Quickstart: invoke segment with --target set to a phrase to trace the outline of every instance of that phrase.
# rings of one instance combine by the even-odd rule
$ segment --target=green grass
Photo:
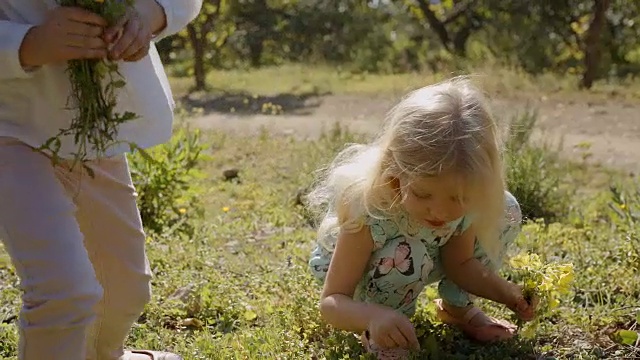
[[[282,65],[255,69],[214,70],[208,73],[207,84],[212,91],[241,92],[270,96],[285,93],[301,94],[308,93],[359,94],[357,95],[402,94],[409,90],[456,75],[468,74],[467,72],[433,73],[370,74],[364,73],[355,74],[337,67],[297,64]],[[599,81],[590,92],[577,92],[578,78],[574,75],[545,74],[538,76],[531,76],[519,70],[497,67],[488,65],[484,67],[475,67],[471,73],[475,75],[485,89],[496,96],[521,98],[540,97],[556,98],[560,96],[568,100],[600,100],[614,97],[634,101],[640,98],[640,87],[637,81],[621,82],[617,84],[609,84]],[[172,87],[178,96],[186,95],[194,82],[189,78],[178,75],[178,71],[172,71],[172,67],[168,67]]]
[[[180,353],[187,359],[364,359],[358,340],[351,334],[331,329],[321,321],[317,307],[320,288],[307,271],[306,264],[314,235],[303,210],[296,202],[296,195],[313,181],[313,170],[325,163],[346,142],[357,138],[337,130],[317,141],[309,142],[268,135],[242,138],[220,133],[205,133],[207,161],[200,165],[204,174],[198,191],[206,211],[203,218],[194,217],[196,231],[191,237],[152,236],[147,247],[154,274],[152,302],[132,331],[127,345],[139,348],[167,349]],[[633,329],[637,321],[640,280],[638,273],[638,241],[632,227],[622,227],[609,206],[612,198],[607,187],[590,188],[589,194],[571,197],[565,205],[572,210],[553,224],[529,223],[517,241],[518,251],[534,251],[547,261],[567,261],[575,263],[576,279],[572,293],[563,297],[559,311],[546,319],[535,338],[519,338],[504,344],[482,346],[468,341],[457,331],[436,322],[429,300],[436,295],[432,286],[422,295],[415,321],[424,350],[420,358],[447,359],[618,359],[640,355],[639,349],[613,342],[608,334],[618,329]],[[5,253],[0,248],[0,321],[6,322],[0,329],[0,359],[15,359],[17,343],[15,316],[20,308],[17,279]],[[588,168],[577,167],[571,179],[564,179],[577,187],[588,183],[593,176]],[[225,181],[222,172],[230,168],[240,169],[238,181]],[[488,304],[486,309],[496,316],[509,316],[505,309]]]

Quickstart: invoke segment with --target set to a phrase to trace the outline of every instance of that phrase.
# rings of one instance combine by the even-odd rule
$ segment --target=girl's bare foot
[[[517,327],[511,323],[493,318],[488,316],[479,309],[473,305],[461,308],[450,305],[441,299],[437,299],[435,302],[437,309],[437,314],[442,322],[458,327],[466,334],[477,341],[486,342],[505,340],[512,338],[516,331]]]

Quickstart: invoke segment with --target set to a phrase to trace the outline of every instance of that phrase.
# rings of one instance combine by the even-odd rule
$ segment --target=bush
[[[523,113],[514,117],[511,123],[511,129],[506,146],[506,156],[505,160],[507,168],[506,172],[508,189],[518,200],[521,206],[524,218],[541,218],[553,221],[567,212],[568,193],[560,188],[562,177],[567,172],[559,158],[559,152],[546,145],[537,146],[531,142],[531,136],[537,120],[537,112],[528,110]]]
[[[145,230],[152,235],[163,236],[171,234],[177,234],[192,236],[195,230],[194,221],[203,216],[203,209],[194,187],[194,181],[199,174],[197,166],[201,160],[203,147],[200,143],[200,135],[198,131],[192,132],[185,128],[177,130],[170,141],[145,152],[136,152],[129,156],[133,181],[138,193],[138,205]]]

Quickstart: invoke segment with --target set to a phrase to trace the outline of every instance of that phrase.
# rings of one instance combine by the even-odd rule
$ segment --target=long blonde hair
[[[417,178],[437,175],[449,171],[464,176],[467,190],[474,193],[476,201],[470,205],[479,242],[490,257],[495,258],[499,250],[498,233],[501,219],[504,215],[504,197],[505,185],[501,153],[502,147],[497,125],[489,111],[482,93],[465,77],[458,77],[440,83],[420,88],[407,94],[389,113],[382,130],[371,144],[351,144],[342,150],[319,178],[315,186],[307,196],[309,207],[320,211],[321,220],[318,230],[318,240],[330,251],[338,231],[357,232],[363,227],[365,215],[393,217],[400,212],[398,194],[389,183],[392,178]]]

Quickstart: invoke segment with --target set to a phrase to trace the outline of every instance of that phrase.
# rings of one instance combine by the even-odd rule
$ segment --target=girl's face
[[[442,228],[446,224],[463,216],[466,212],[467,199],[461,199],[461,185],[460,177],[453,174],[443,174],[436,177],[430,177],[408,180],[399,180],[396,182],[399,186],[398,190],[402,192],[403,200],[402,204],[408,214],[416,220],[428,227],[434,229]]]

